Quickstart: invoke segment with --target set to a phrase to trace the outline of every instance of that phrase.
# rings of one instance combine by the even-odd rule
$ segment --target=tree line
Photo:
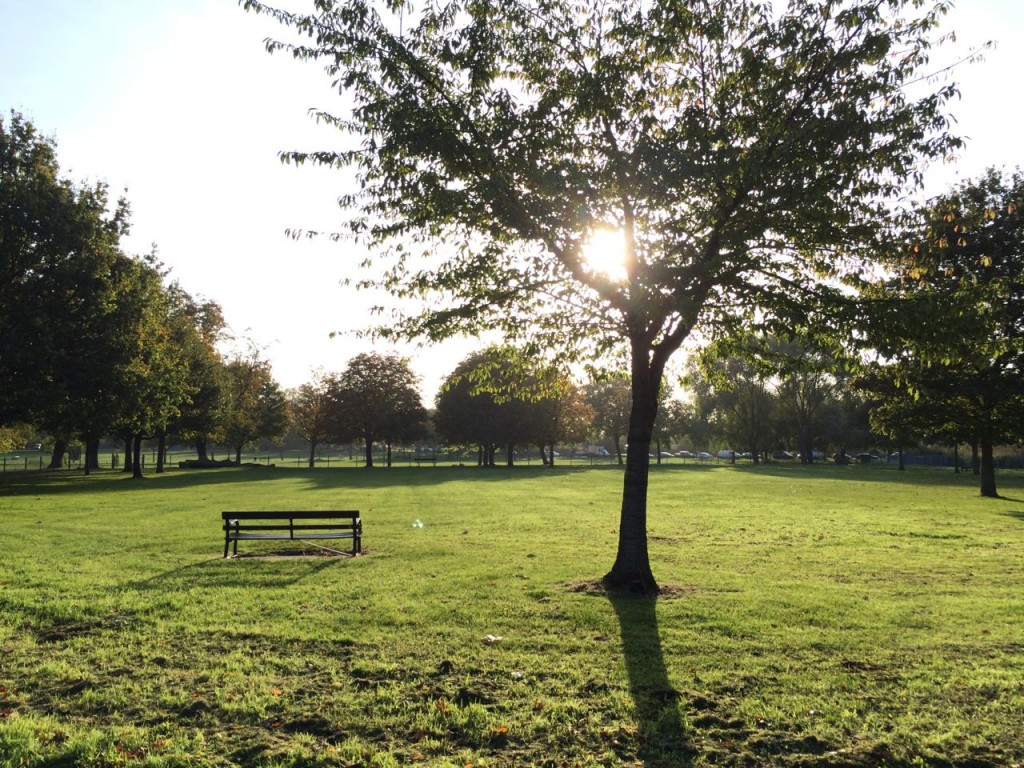
[[[167,439],[194,441],[201,459],[208,441],[224,442],[239,449],[257,436],[284,429],[284,394],[257,353],[226,357],[217,350],[227,328],[219,304],[191,295],[177,281],[170,281],[155,253],[128,255],[120,244],[130,227],[130,206],[124,196],[113,201],[105,183],[80,184],[62,175],[54,143],[20,114],[12,111],[8,119],[0,118],[0,425],[8,441],[30,428],[51,436],[55,445],[50,466],[60,466],[65,448],[73,440],[85,445],[85,471],[95,468],[101,439],[114,434],[125,441],[125,471],[141,477],[141,443],[148,438],[160,441],[156,471],[162,471]]]
[[[215,302],[194,297],[164,273],[154,253],[132,258],[119,245],[131,222],[127,200],[112,201],[104,184],[78,185],[61,177],[54,144],[16,112],[0,123],[2,296],[0,303],[0,426],[9,439],[35,431],[52,435],[54,468],[71,440],[85,444],[85,471],[96,468],[99,439],[113,435],[125,440],[125,470],[139,477],[141,441],[158,440],[156,472],[162,471],[167,440],[194,444],[198,463],[208,462],[207,444],[229,444],[240,462],[242,449],[260,439],[278,439],[289,426],[308,441],[312,467],[318,445],[361,442],[373,467],[373,445],[383,444],[389,465],[391,448],[427,438],[478,451],[478,464],[492,466],[500,449],[511,465],[517,447],[537,448],[545,463],[554,463],[556,446],[606,439],[621,463],[628,436],[633,394],[628,375],[609,376],[582,386],[566,375],[518,355],[514,348],[491,348],[468,356],[450,373],[430,412],[421,402],[419,383],[406,361],[394,355],[358,354],[341,373],[318,372],[295,392],[283,392],[256,348],[227,357],[217,350],[227,333],[222,310]],[[861,285],[861,300],[836,313],[837,328],[827,329],[839,346],[820,348],[821,333],[798,342],[762,333],[734,332],[706,348],[686,371],[684,397],[671,399],[662,386],[652,436],[654,457],[675,441],[700,449],[725,443],[759,461],[777,450],[792,450],[807,462],[821,451],[843,455],[848,447],[891,446],[899,452],[921,440],[953,446],[968,444],[984,495],[996,495],[993,447],[1024,437],[1021,332],[1024,327],[1024,230],[1021,217],[1024,177],[991,171],[908,213],[888,244],[885,277]]]

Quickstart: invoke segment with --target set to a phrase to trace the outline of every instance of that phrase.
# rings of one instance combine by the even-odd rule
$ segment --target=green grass
[[[669,595],[655,601],[607,597],[592,587],[614,559],[621,473],[617,468],[257,469],[170,473],[136,482],[112,473],[0,476],[0,766],[665,766],[985,767],[1024,764],[1024,475],[1001,473],[1002,500],[979,499],[973,477],[939,470],[899,472],[887,467],[739,467],[687,465],[653,469],[649,529],[655,574]],[[365,557],[271,556],[283,543],[241,542],[238,559],[222,559],[221,509],[358,508],[363,512]]]

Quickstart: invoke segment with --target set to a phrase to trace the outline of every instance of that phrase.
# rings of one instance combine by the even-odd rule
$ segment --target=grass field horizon
[[[135,482],[114,471],[0,476],[0,766],[544,766],[781,766],[981,768],[1024,764],[1024,545],[1024,473],[1000,472],[1001,499],[980,499],[973,475],[933,469],[777,465],[737,467],[692,464],[651,468],[649,528],[652,565],[667,594],[655,600],[606,595],[594,586],[614,560],[622,474],[617,467],[241,469],[169,473]],[[283,542],[240,544],[240,557],[223,559],[222,509],[361,509],[366,554],[358,558],[281,555]]]

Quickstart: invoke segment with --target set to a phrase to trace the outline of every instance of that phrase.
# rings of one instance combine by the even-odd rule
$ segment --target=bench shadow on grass
[[[630,690],[636,708],[638,732],[638,756],[647,768],[684,768],[691,765],[695,752],[684,727],[680,709],[683,697],[671,684],[666,666],[657,623],[657,598],[639,597],[624,593],[606,592],[607,596],[616,614],[619,623]]]
[[[161,591],[182,591],[198,586],[207,589],[236,588],[285,587],[294,585],[342,562],[353,559],[350,554],[344,553],[329,555],[293,550],[264,550],[226,558],[218,557],[184,565],[145,578],[127,582],[124,586],[138,590],[157,589]],[[243,561],[267,561],[266,567],[259,570],[219,567],[225,564],[239,563]],[[276,568],[275,564],[286,564],[288,568]]]

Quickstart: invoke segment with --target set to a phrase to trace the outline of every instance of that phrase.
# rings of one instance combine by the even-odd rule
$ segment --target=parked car
[[[735,458],[737,454],[730,449],[725,449],[718,451],[717,456],[719,459],[730,460]]]
[[[795,458],[794,454],[786,451],[777,451],[772,454],[772,458],[776,460],[791,460]]]
[[[679,452],[675,455],[679,458],[684,459],[688,459],[697,458],[694,454],[688,451],[684,450]]]
[[[697,458],[701,460],[709,460],[713,458],[710,453],[703,451],[697,454]]]

